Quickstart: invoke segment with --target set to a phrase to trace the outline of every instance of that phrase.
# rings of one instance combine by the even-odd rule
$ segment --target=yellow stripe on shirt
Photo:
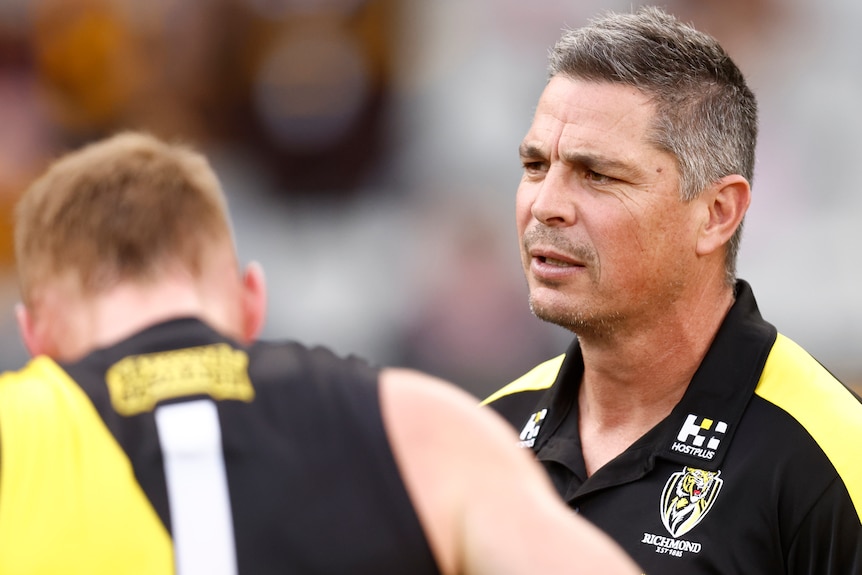
[[[564,360],[566,354],[561,355],[541,363],[525,374],[494,393],[481,402],[481,405],[485,405],[498,399],[505,396],[520,392],[527,391],[541,390],[550,388],[553,384]]]
[[[784,410],[804,427],[827,456],[841,477],[849,492],[855,508],[862,522],[862,461],[859,444],[862,433],[862,404],[833,376],[801,347],[791,340],[779,334],[768,358],[756,390],[757,395]]]

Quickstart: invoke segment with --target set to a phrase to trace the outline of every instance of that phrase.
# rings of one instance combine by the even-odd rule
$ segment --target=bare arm
[[[609,537],[568,509],[553,490],[545,474],[529,453],[516,447],[515,432],[493,412],[477,407],[477,400],[453,386],[414,371],[390,369],[381,374],[381,401],[387,432],[407,487],[443,573],[503,575],[529,573],[559,574],[602,573],[613,575],[642,573]]]

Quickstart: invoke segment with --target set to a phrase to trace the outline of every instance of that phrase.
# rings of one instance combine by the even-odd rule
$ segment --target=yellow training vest
[[[170,574],[174,573],[172,543],[169,534],[136,480],[129,459],[104,423],[86,394],[58,365],[48,358],[41,357],[33,360],[22,370],[0,376],[0,575],[32,574],[95,575]]]

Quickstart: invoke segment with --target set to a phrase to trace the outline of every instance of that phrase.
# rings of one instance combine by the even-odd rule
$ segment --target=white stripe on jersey
[[[221,441],[220,425],[215,403],[209,399],[159,406],[154,413],[163,456],[171,519],[177,575],[236,575],[237,571],[231,508]]]

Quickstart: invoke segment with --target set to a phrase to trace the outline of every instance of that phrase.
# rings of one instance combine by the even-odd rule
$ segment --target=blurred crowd
[[[15,282],[11,250],[11,208],[22,189],[57,153],[115,131],[133,128],[188,142],[208,153],[231,201],[241,257],[261,260],[269,278],[271,306],[266,335],[329,345],[342,353],[359,353],[377,362],[415,366],[452,379],[480,396],[563,349],[569,335],[530,316],[514,233],[513,202],[520,171],[517,148],[545,79],[545,54],[563,26],[577,26],[603,9],[627,10],[633,3],[610,0],[135,0],[0,0],[0,369],[17,368],[27,359],[14,327]],[[862,272],[858,248],[862,243],[862,229],[855,222],[862,206],[854,172],[862,120],[854,111],[862,93],[861,41],[851,25],[862,10],[850,0],[673,0],[660,3],[720,39],[748,76],[761,101],[762,132],[752,205],[741,254],[740,275],[752,281],[765,315],[850,383],[862,380]]]

